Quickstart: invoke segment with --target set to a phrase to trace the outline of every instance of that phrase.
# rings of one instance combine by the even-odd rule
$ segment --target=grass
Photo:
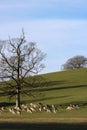
[[[81,106],[86,106],[87,100],[87,69],[76,69],[78,70],[65,71],[52,73],[41,75],[41,77],[45,80],[41,81],[44,82],[45,85],[44,86],[40,86],[33,89],[33,93],[34,92],[36,97],[35,98],[26,96],[21,96],[21,101],[27,103],[33,102],[37,103],[39,102],[51,104],[54,104],[58,106],[60,105],[64,106],[68,106],[66,105],[70,103],[75,103],[80,105]],[[3,97],[0,97],[0,100],[3,105],[3,102],[8,102],[8,98],[6,97],[7,98]],[[14,99],[10,102],[15,103],[15,99]]]
[[[57,113],[56,114],[52,113],[42,112],[35,112],[32,114],[27,114],[26,112],[22,112],[22,114],[20,115],[13,115],[7,111],[1,114],[0,117],[0,128],[2,128],[2,130],[10,130],[14,125],[14,130],[16,130],[15,127],[18,121],[19,123],[18,128],[21,129],[23,128],[22,123],[26,124],[26,126],[24,125],[26,129],[29,127],[33,130],[33,129],[37,130],[41,129],[42,130],[42,126],[45,130],[47,128],[51,130],[52,129],[53,130],[55,125],[55,130],[59,128],[61,130],[66,130],[68,129],[75,130],[75,128],[77,128],[76,130],[81,130],[81,128],[87,129],[87,86],[87,70],[86,68],[84,69],[80,69],[67,71],[57,72],[41,75],[40,75],[43,80],[41,80],[42,84],[41,86],[36,86],[33,90],[34,95],[35,93],[35,98],[34,98],[30,96],[21,96],[21,102],[27,104],[31,103],[29,102],[37,103],[42,102],[40,103],[47,104],[55,104],[58,109]],[[4,105],[5,106],[9,107],[14,105],[15,103],[15,97],[9,104],[8,102],[8,98],[6,97],[0,97],[0,106]],[[78,104],[80,107],[81,108],[77,109],[71,111],[67,111],[66,108],[70,103],[74,104]],[[11,127],[9,126],[9,122],[12,122]],[[9,127],[8,128],[8,129],[4,127],[5,126]],[[50,123],[52,123],[52,127]],[[28,87],[27,90],[29,89]],[[47,124],[48,121],[48,125]]]

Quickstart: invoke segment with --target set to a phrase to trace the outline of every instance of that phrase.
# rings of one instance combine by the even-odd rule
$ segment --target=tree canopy
[[[87,67],[87,58],[83,56],[76,56],[74,57],[73,57],[67,60],[65,64],[62,65],[62,69],[65,70],[75,69]]]

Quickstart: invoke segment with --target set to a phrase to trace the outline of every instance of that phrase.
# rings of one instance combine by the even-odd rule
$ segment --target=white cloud
[[[66,7],[73,6],[78,6],[76,7],[81,6],[83,6],[83,4],[86,8],[87,0],[13,0],[15,1],[9,0],[2,0],[4,1],[0,1],[0,9],[3,8],[3,9],[10,8],[23,8],[27,7],[25,8],[30,7],[28,8],[37,7],[41,7],[39,6],[44,7],[54,7],[52,6],[57,7],[64,6],[62,7],[66,6],[64,7],[68,6]]]
[[[24,21],[20,22],[6,23],[7,24],[3,23],[2,24],[0,28],[0,39],[8,39],[8,36],[15,37],[16,37],[20,36],[22,27],[24,28],[25,34],[27,38],[31,41],[37,42],[38,47],[47,54],[47,57],[45,62],[46,64],[46,69],[42,71],[46,73],[49,72],[51,72],[56,71],[60,69],[62,64],[69,58],[80,54],[86,56],[87,56],[86,47],[87,49],[87,20],[66,20],[50,19],[42,19],[40,20]]]
[[[48,41],[52,40],[53,41],[50,43],[54,42],[58,42],[54,44],[57,44],[61,44],[62,41],[62,44],[66,44],[66,45],[71,44],[76,44],[76,43],[72,43],[73,40],[77,41],[77,45],[79,42],[80,44],[81,39],[84,40],[86,40],[87,28],[87,20],[63,20],[59,19],[61,20],[56,19],[52,20],[53,19],[40,19],[42,20],[38,19],[40,20],[23,21],[15,22],[8,23],[10,22],[2,23],[1,26],[0,37],[2,37],[2,38],[6,36],[6,37],[10,35],[14,36],[15,35],[19,35],[19,32],[20,34],[22,28],[24,28],[26,34],[29,35],[30,35],[31,39],[35,39],[37,40],[42,39],[44,41],[48,40]],[[72,40],[71,42],[67,42],[71,40]],[[50,44],[49,42],[48,44]],[[85,44],[84,42],[83,44]]]
[[[1,1],[0,2],[0,39],[8,39],[9,36],[14,37],[19,37],[21,33],[21,29],[24,28],[26,37],[31,41],[33,41],[37,42],[38,47],[43,51],[47,53],[47,57],[45,62],[47,66],[47,67],[43,72],[57,71],[57,69],[59,70],[62,64],[69,58],[75,55],[81,54],[87,56],[86,47],[87,49],[87,20],[85,20],[87,11],[87,0],[12,0],[3,0]],[[61,17],[66,19],[56,19]],[[80,20],[83,18],[84,16],[84,20]],[[68,19],[70,18],[74,20],[72,20]],[[75,20],[75,18],[77,19],[79,20]]]
[[[19,21],[19,20],[23,21],[24,19],[28,20],[32,19],[45,18],[64,18],[68,19],[69,18],[73,19],[84,18],[86,17],[87,19],[87,7],[86,9],[87,1],[85,0],[29,0],[31,1],[27,0],[13,0],[15,1],[9,0],[4,0],[0,1],[0,17],[1,21],[0,22],[15,21]]]

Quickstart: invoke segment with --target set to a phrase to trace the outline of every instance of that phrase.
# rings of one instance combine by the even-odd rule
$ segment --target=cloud
[[[55,48],[59,47],[73,45],[71,46],[83,45],[83,46],[87,44],[87,36],[86,38],[87,30],[87,20],[68,20],[48,19],[38,19],[40,20],[36,20],[17,22],[10,22],[12,23],[7,22],[6,24],[4,23],[1,24],[0,38],[7,38],[9,36],[19,36],[21,32],[21,29],[24,28],[26,36],[30,38],[30,40],[36,41],[36,42],[40,44],[41,47],[46,49],[47,51],[47,45],[51,50],[51,48]],[[53,46],[54,45],[56,46]]]
[[[38,1],[34,0],[24,0],[26,1],[22,0],[14,0],[16,1],[8,0],[2,0],[4,1],[0,1],[0,13],[1,11],[0,19],[6,19],[3,21],[10,20],[11,20],[10,17],[11,16],[13,20],[19,19],[17,20],[29,19],[46,18],[64,18],[68,19],[69,18],[74,19],[83,18],[87,18],[87,7],[86,9],[87,1],[85,0],[36,0]]]
[[[23,28],[25,29],[25,33],[28,34],[30,34],[33,39],[34,36],[35,40],[37,38],[45,40],[49,38],[49,40],[51,39],[52,41],[58,39],[60,40],[61,38],[61,42],[65,40],[71,40],[69,39],[74,40],[74,39],[79,41],[76,42],[80,42],[79,40],[80,38],[80,40],[84,38],[86,39],[87,27],[86,29],[87,25],[87,20],[73,20],[57,19],[40,19],[36,20],[31,20],[27,21],[23,20],[25,21],[14,22],[8,23],[10,22],[2,23],[1,26],[1,30],[4,30],[0,32],[1,33],[0,37],[2,34],[4,38],[5,35],[9,36],[8,35],[18,34],[18,31],[20,31],[22,27]],[[72,42],[70,43],[63,42],[63,44],[72,44]],[[61,44],[59,41],[57,44]]]
[[[34,0],[29,0],[31,1],[27,0],[14,0],[16,1],[8,0],[2,0],[4,1],[0,1],[0,9],[4,8],[2,9],[9,8],[7,9],[12,8],[28,8],[29,6],[30,9],[34,7],[45,8],[43,7],[47,8],[45,7],[52,7],[50,8],[54,7],[52,8],[59,7],[59,8],[62,7],[66,7],[64,8],[71,6],[72,8],[72,6],[76,7],[80,6],[79,7],[85,6],[86,8],[87,1],[85,0],[36,0],[38,1]]]
[[[60,69],[62,64],[69,58],[79,54],[87,56],[86,50],[87,46],[87,0],[13,0],[15,1],[9,0],[3,0],[1,1],[0,2],[0,39],[8,39],[9,35],[11,37],[16,37],[20,36],[22,28],[24,28],[26,38],[30,41],[36,42],[38,47],[47,54],[47,57],[45,62],[46,64],[46,69],[42,72],[51,72],[56,71]]]
[[[10,22],[12,23],[7,22],[6,24],[4,23],[1,24],[0,33],[0,39],[8,39],[8,36],[12,37],[16,37],[20,36],[21,32],[21,29],[24,28],[26,38],[30,41],[36,42],[38,47],[44,52],[47,54],[46,61],[45,59],[46,68],[41,72],[44,73],[51,72],[60,70],[62,64],[64,64],[67,59],[72,57],[76,55],[82,55],[87,56],[86,47],[87,49],[87,20],[73,20],[55,19],[41,19],[37,20],[36,20],[17,22]]]
[[[86,5],[87,3],[87,1],[85,0],[71,0],[73,1],[67,0],[36,0],[38,1],[34,0],[30,0],[32,1],[27,0],[23,1],[25,0],[16,0],[14,1],[8,0],[6,4],[8,5],[8,3],[11,3],[11,7],[13,4],[15,6],[14,2],[15,3],[17,4],[15,5],[19,5],[17,6],[22,7],[27,6],[25,7],[33,6],[31,7],[35,6],[33,7],[38,6],[43,6],[41,7],[48,6],[46,7],[52,6],[50,7],[55,6],[61,7],[59,6],[62,5],[60,6],[65,5],[65,7],[68,6],[78,6],[76,7],[81,6],[85,6],[86,7],[85,3]]]

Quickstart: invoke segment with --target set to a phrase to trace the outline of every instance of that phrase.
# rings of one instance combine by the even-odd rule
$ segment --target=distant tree
[[[4,95],[8,94],[10,97],[15,96],[16,96],[16,107],[20,107],[20,96],[24,91],[25,93],[25,89],[24,89],[26,85],[30,87],[31,85],[31,83],[29,83],[29,80],[27,80],[25,82],[25,78],[33,75],[37,74],[45,67],[43,63],[42,62],[45,57],[45,55],[41,50],[37,48],[36,44],[33,42],[28,42],[25,40],[25,36],[23,31],[22,30],[22,35],[18,38],[14,38],[4,41],[0,41],[0,77],[2,82],[0,83],[2,84],[1,87],[2,89],[0,91],[5,91]],[[28,93],[30,92],[26,92],[26,94]]]
[[[74,57],[73,57],[67,60],[66,63],[62,65],[62,69],[64,70],[68,70],[73,69],[83,68],[87,67],[87,58],[83,56],[76,56]]]

